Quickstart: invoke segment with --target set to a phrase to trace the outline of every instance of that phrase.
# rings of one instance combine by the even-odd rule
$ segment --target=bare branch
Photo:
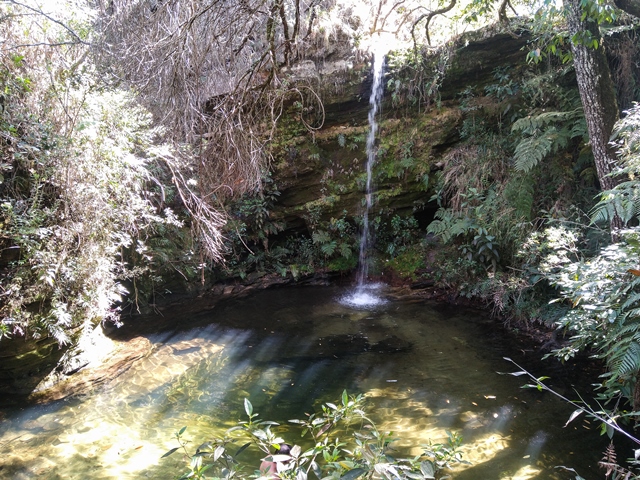
[[[7,3],[15,5],[23,8],[33,12],[46,18],[52,22],[60,26],[68,32],[76,41],[70,43],[74,44],[78,43],[86,45],[91,46],[92,44],[83,40],[78,34],[65,23],[54,18],[50,15],[42,11],[41,9],[33,7],[15,0],[2,0],[2,3]]]
[[[308,19],[313,23],[316,0],[240,0],[236,2],[195,0],[166,0],[153,11],[144,3],[125,0],[112,0],[113,8],[99,19],[107,46],[100,52],[113,71],[140,92],[143,101],[153,113],[157,123],[164,126],[165,138],[186,151],[178,166],[171,167],[180,199],[194,218],[194,230],[208,258],[214,258],[221,219],[215,215],[223,198],[261,189],[263,173],[271,162],[268,146],[284,108],[295,100],[303,106],[299,113],[301,123],[313,131],[324,118],[324,108],[312,85],[280,71],[283,65],[306,54],[305,49],[313,39],[299,39],[300,26]],[[197,188],[188,181],[192,178],[197,180]]]
[[[454,8],[457,4],[457,0],[451,0],[450,4],[446,6],[436,10],[420,15],[414,22],[411,29],[411,34],[414,44],[414,48],[417,48],[417,43],[415,35],[415,29],[419,23],[426,18],[425,29],[427,44],[431,45],[430,35],[429,30],[429,25],[431,21],[435,16],[440,15],[446,13]]]
[[[506,11],[507,7],[511,9],[513,13],[517,15],[517,13],[510,0],[502,0],[501,4],[498,10],[498,17],[500,22],[503,23],[507,23],[508,19]]]
[[[21,48],[45,46],[46,47],[58,47],[63,46],[78,45],[78,42],[58,42],[54,43],[44,42],[39,42],[35,43],[31,43],[17,44],[6,48],[2,48],[3,51],[9,51],[16,50]]]

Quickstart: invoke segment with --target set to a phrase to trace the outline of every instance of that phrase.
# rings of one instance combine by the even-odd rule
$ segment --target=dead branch
[[[411,30],[411,34],[414,44],[414,48],[417,44],[415,34],[415,30],[416,26],[426,18],[425,29],[427,44],[431,45],[429,29],[430,22],[435,16],[444,14],[448,12],[454,8],[457,4],[457,0],[451,0],[451,2],[446,6],[428,13],[420,15],[417,20],[413,24]]]

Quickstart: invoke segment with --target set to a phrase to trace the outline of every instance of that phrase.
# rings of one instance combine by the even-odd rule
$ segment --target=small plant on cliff
[[[357,249],[356,228],[354,224],[347,220],[347,212],[343,211],[341,216],[337,218],[332,217],[329,221],[321,221],[319,218],[314,225],[312,236],[312,241],[314,248],[312,262],[317,265],[327,268],[331,271],[347,271],[355,268],[357,261],[357,257],[356,253]]]
[[[180,478],[210,479],[253,478],[272,478],[269,471],[259,470],[244,473],[238,459],[239,454],[253,446],[260,450],[271,468],[275,468],[282,479],[306,479],[313,476],[319,479],[338,479],[347,480],[380,478],[391,480],[423,480],[449,478],[443,473],[449,467],[463,462],[460,450],[462,439],[458,434],[449,432],[446,443],[430,444],[423,448],[423,453],[409,458],[394,458],[390,444],[395,440],[390,434],[380,432],[373,421],[367,416],[363,408],[364,400],[363,395],[351,396],[345,391],[338,402],[322,404],[319,412],[310,414],[304,419],[294,419],[289,422],[302,428],[301,436],[306,446],[293,445],[287,454],[278,452],[286,440],[272,430],[280,425],[276,422],[260,420],[250,401],[245,398],[244,405],[248,419],[229,429],[224,437],[205,442],[192,453],[187,448],[188,442],[184,437],[186,426],[174,435],[179,445],[164,453],[163,458],[180,451],[188,464],[188,469]],[[235,442],[243,443],[239,448]]]

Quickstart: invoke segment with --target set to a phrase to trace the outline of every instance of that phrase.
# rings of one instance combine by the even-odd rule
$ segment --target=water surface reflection
[[[201,327],[149,335],[155,350],[123,376],[85,398],[9,412],[0,429],[0,441],[4,454],[0,460],[0,478],[82,479],[171,478],[180,471],[180,458],[159,459],[162,454],[175,445],[171,435],[185,424],[194,443],[219,434],[244,417],[242,399],[248,396],[262,418],[284,422],[279,432],[294,443],[298,435],[285,420],[302,417],[321,402],[336,401],[343,389],[367,395],[370,414],[380,427],[403,439],[395,445],[400,452],[418,453],[420,444],[445,439],[447,429],[463,434],[465,457],[472,464],[455,473],[456,479],[566,479],[574,477],[553,467],[561,464],[575,468],[586,479],[601,478],[595,466],[603,449],[603,441],[587,430],[588,424],[577,421],[566,429],[561,428],[572,410],[546,394],[521,389],[522,379],[495,373],[512,369],[501,357],[511,356],[528,365],[510,349],[509,340],[488,328],[489,321],[474,312],[411,301],[390,301],[370,309],[354,309],[340,303],[341,292],[334,288],[304,288],[266,291],[192,318]]]

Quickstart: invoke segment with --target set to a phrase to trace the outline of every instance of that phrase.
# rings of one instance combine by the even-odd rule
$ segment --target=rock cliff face
[[[523,49],[529,38],[526,34],[500,33],[490,30],[468,34],[460,38],[441,54],[447,57],[447,66],[437,92],[426,107],[407,101],[401,101],[397,92],[401,72],[392,69],[387,71],[385,80],[387,87],[379,120],[378,153],[374,173],[374,182],[377,190],[374,216],[414,216],[423,227],[430,222],[436,209],[435,203],[430,201],[434,193],[435,173],[442,168],[448,153],[459,139],[459,130],[463,117],[459,99],[459,93],[471,85],[479,92],[492,81],[495,69],[501,67],[518,68],[526,63]],[[369,127],[367,119],[372,78],[369,64],[332,64],[326,71],[309,61],[297,73],[311,75],[319,84],[326,116],[322,128],[311,132],[304,129],[296,113],[282,123],[274,148],[273,176],[280,194],[272,214],[272,219],[284,222],[286,229],[282,236],[297,233],[312,233],[316,223],[342,217],[357,223],[357,219],[362,213],[366,155],[365,142]]]

